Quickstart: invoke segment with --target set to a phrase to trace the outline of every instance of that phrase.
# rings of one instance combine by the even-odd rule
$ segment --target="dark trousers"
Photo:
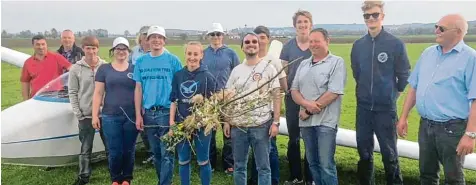
[[[232,150],[231,139],[224,136],[224,134],[220,134],[223,136],[223,140],[222,159],[221,157],[223,170],[234,167],[234,161],[233,154]],[[210,147],[209,159],[211,164],[212,169],[216,169],[217,163],[217,156],[216,135],[216,130],[212,131],[212,135]]]
[[[403,181],[399,165],[398,155],[396,146],[397,144],[396,122],[397,120],[395,111],[371,111],[358,106],[357,105],[356,122],[356,131],[357,147],[360,158],[358,165],[358,172],[359,180],[361,185],[375,185],[373,157],[374,143],[374,132],[379,143],[382,156],[382,161],[384,165],[386,180],[386,185],[403,184]]]
[[[79,139],[81,143],[81,147],[79,157],[79,171],[78,178],[82,181],[86,183],[88,183],[91,175],[92,170],[91,165],[92,155],[93,143],[95,134],[95,130],[92,126],[92,119],[90,118],[86,118],[82,120],[79,120],[78,129],[79,127]],[[106,154],[107,152],[107,147],[102,129],[100,129],[100,136],[104,145],[106,149]]]
[[[289,137],[287,152],[287,158],[289,163],[289,167],[290,175],[289,180],[293,180],[295,179],[302,180],[303,174],[302,175],[301,160],[300,139],[299,114],[300,106],[295,103],[290,94],[285,96],[286,115],[286,119]],[[309,165],[305,154],[304,156],[304,178],[306,182],[312,181],[312,177],[311,173],[309,169]]]
[[[464,135],[466,129],[467,123],[465,120],[451,120],[447,122],[437,122],[422,118],[420,121],[419,135],[418,139],[419,147],[419,164],[421,185],[438,185],[439,183],[440,162],[443,166],[445,177],[445,185],[465,185],[465,181],[463,169],[464,160],[465,156],[460,156],[456,154],[456,149],[462,136]]]

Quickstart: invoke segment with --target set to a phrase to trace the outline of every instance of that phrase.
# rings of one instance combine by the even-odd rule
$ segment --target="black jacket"
[[[396,108],[396,103],[398,92],[404,91],[410,72],[410,66],[409,61],[404,43],[396,37],[382,29],[382,31],[374,39],[368,34],[354,42],[351,53],[351,65],[353,72],[353,76],[356,82],[356,88],[357,104],[361,107],[371,110],[380,111],[394,111]]]
[[[80,47],[76,46],[76,44],[73,44],[72,51],[70,58],[68,58],[66,57],[66,53],[64,52],[64,48],[65,47],[61,46],[60,47],[57,51],[60,55],[64,56],[70,63],[74,64],[78,61],[85,55],[83,51]]]

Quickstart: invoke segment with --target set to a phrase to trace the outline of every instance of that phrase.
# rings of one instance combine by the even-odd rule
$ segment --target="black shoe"
[[[77,178],[77,180],[72,184],[75,185],[86,185],[87,183],[87,182],[79,178]]]
[[[250,185],[257,185],[259,184],[255,181],[257,180],[254,180],[250,178],[249,177],[247,184]]]

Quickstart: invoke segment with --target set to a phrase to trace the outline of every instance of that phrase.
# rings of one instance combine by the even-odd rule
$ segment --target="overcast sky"
[[[292,26],[292,14],[299,9],[309,10],[312,14],[315,24],[330,24],[363,23],[362,13],[360,9],[362,1],[272,1],[182,1],[178,2],[162,1],[144,1],[130,2],[117,0],[96,2],[88,1],[57,1],[53,2],[25,1],[17,2],[11,1],[7,2],[1,1],[1,27],[9,32],[17,32],[29,29],[34,32],[49,30],[54,27],[58,30],[70,29],[74,31],[101,28],[107,29],[111,33],[123,33],[126,29],[135,34],[142,25],[159,25],[169,29],[175,28],[184,29],[207,30],[213,22],[220,22],[226,29],[230,29],[244,26],[253,27],[261,24],[271,27]],[[435,23],[444,15],[450,13],[460,13],[468,20],[476,20],[476,0],[452,2],[448,1],[388,1],[385,8],[386,16],[384,24],[425,23]]]

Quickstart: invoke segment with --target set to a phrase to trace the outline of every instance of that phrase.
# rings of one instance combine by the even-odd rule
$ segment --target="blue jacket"
[[[177,103],[178,110],[176,113],[175,121],[178,123],[183,121],[191,113],[190,109],[193,105],[191,101],[193,96],[200,94],[206,98],[210,96],[216,89],[216,81],[212,74],[208,71],[207,66],[201,66],[193,72],[188,71],[187,67],[185,67],[181,70],[174,74],[172,85],[172,89],[170,97],[170,101]]]
[[[408,82],[407,82],[410,72],[410,66],[409,61],[404,43],[396,37],[382,29],[382,30],[374,39],[368,34],[354,42],[351,53],[351,65],[353,72],[353,76],[356,82],[356,87],[357,105],[370,110],[381,111],[394,111],[396,108],[396,101],[398,98],[398,92],[403,92]]]
[[[217,89],[223,89],[225,86],[232,71],[236,66],[240,64],[239,58],[234,50],[225,45],[222,46],[215,51],[211,46],[207,47],[204,51],[204,55],[202,61],[202,65],[208,67],[210,73],[215,77],[217,85]]]

